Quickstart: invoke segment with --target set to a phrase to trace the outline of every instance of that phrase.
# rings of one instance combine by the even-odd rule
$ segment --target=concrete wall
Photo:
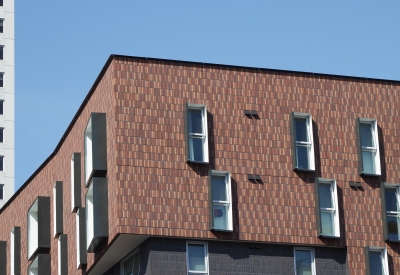
[[[14,193],[15,170],[14,165],[14,149],[15,145],[14,130],[15,117],[14,102],[15,85],[14,46],[14,0],[4,1],[4,6],[0,8],[0,19],[3,19],[3,33],[0,33],[0,46],[3,46],[3,60],[0,60],[0,73],[4,73],[3,78],[3,87],[0,87],[0,100],[4,101],[3,108],[3,115],[0,115],[0,128],[4,128],[3,143],[0,143],[0,156],[4,156],[3,171],[0,171],[0,184],[4,184],[4,199],[0,201],[0,208]]]

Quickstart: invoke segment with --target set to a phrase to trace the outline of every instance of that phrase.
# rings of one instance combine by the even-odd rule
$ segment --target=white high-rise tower
[[[14,0],[0,0],[0,207],[2,207],[5,203],[14,193],[14,123],[15,119],[14,112],[14,66]]]

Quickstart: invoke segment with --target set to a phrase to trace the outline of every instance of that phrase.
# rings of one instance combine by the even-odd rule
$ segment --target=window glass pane
[[[212,200],[221,201],[227,201],[226,186],[226,177],[224,176],[214,176],[213,174],[212,179]]]
[[[296,274],[299,275],[312,275],[312,269],[311,265],[312,261],[311,256],[311,251],[301,250],[295,250],[296,271]]]
[[[202,110],[198,109],[190,109],[189,112],[189,117],[190,123],[189,133],[194,133],[203,134],[203,127],[202,114]]]
[[[296,146],[297,166],[297,168],[304,169],[309,169],[309,156],[308,158],[310,148],[306,146]]]
[[[227,230],[228,228],[228,222],[227,217],[228,208],[227,206],[217,205],[213,205],[213,211],[214,223],[213,227],[214,229],[218,229]]]
[[[3,185],[0,185],[0,200],[3,200]]]
[[[200,244],[189,244],[188,246],[188,250],[189,256],[188,254],[189,262],[189,270],[192,271],[206,271],[205,256],[204,245]]]
[[[384,275],[382,266],[381,253],[382,252],[376,251],[371,251],[370,254],[370,275]]]
[[[333,213],[331,212],[325,212],[321,211],[321,225],[322,233],[323,235],[332,236],[334,235],[333,228]]]
[[[139,253],[135,255],[134,263],[133,274],[134,275],[139,275],[140,267],[140,257]]]
[[[319,199],[320,207],[323,208],[334,208],[333,206],[332,199],[332,195],[331,184],[320,184],[319,187]]]
[[[385,191],[386,207],[386,211],[398,211],[397,199],[396,192],[396,188],[386,188]]]
[[[0,101],[0,114],[3,115],[3,109],[4,101]]]
[[[372,133],[372,124],[360,124],[360,134],[361,146],[364,147],[374,147],[374,143]]]
[[[132,275],[133,261],[134,260],[133,257],[129,259],[130,260],[125,261],[124,266],[124,273],[122,274],[127,275]]]
[[[191,157],[192,160],[197,161],[204,161],[204,145],[205,139],[199,138],[190,138],[190,140],[191,150],[193,154]]]
[[[375,152],[365,151],[363,151],[362,154],[363,167],[363,171],[364,173],[375,174],[375,170],[374,163]]]
[[[307,119],[305,118],[295,118],[295,127],[296,137],[296,141],[303,141],[307,142],[309,141],[307,125]]]
[[[399,240],[398,227],[399,218],[396,216],[387,216],[387,222],[388,236],[390,240]]]

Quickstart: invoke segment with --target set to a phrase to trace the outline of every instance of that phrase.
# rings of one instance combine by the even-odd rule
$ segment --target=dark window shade
[[[0,74],[0,87],[4,87],[3,84],[3,82],[4,74]]]
[[[4,101],[0,101],[0,115],[3,115],[3,109]]]
[[[0,128],[0,143],[3,143],[4,141],[3,136],[4,138],[4,133],[3,135],[4,131],[4,128]]]
[[[3,33],[3,27],[4,21],[2,20],[0,20],[0,33]]]
[[[0,60],[3,60],[5,58],[3,57],[4,47],[3,46],[0,46]]]
[[[0,185],[0,200],[3,200],[4,196],[3,191],[3,185]]]
[[[3,6],[3,0],[0,0],[0,6]]]
[[[3,171],[4,165],[3,166],[4,162],[4,156],[0,156],[0,171]]]

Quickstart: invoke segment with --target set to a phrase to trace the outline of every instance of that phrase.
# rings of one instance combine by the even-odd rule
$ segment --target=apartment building
[[[140,274],[152,275],[177,274],[241,275],[256,274],[333,275],[346,274],[393,275],[400,272],[399,240],[400,132],[400,82],[393,81],[168,60],[111,55],[53,153],[48,158],[0,210],[0,274]]]
[[[0,209],[4,204],[14,193],[14,109],[14,0],[0,0]]]

